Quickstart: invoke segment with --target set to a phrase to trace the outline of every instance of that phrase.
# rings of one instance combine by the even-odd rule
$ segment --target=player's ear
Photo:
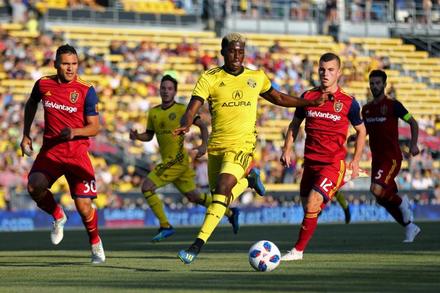
[[[220,52],[223,57],[226,55],[226,52],[224,48],[222,48]]]

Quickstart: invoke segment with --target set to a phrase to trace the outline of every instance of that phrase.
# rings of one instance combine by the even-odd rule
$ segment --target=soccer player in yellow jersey
[[[196,187],[195,182],[195,173],[191,165],[188,153],[184,146],[184,135],[175,136],[172,132],[178,126],[186,108],[185,105],[178,103],[174,100],[177,90],[177,81],[169,75],[165,75],[161,81],[160,88],[161,104],[153,108],[149,111],[146,131],[143,133],[139,133],[135,130],[130,130],[130,139],[134,140],[149,141],[156,135],[160,149],[162,163],[158,164],[147,176],[144,181],[141,188],[148,204],[159,221],[160,227],[157,235],[153,237],[152,242],[158,242],[174,234],[175,230],[170,224],[164,210],[163,204],[161,200],[155,192],[156,189],[168,184],[173,183],[178,190],[192,202],[208,207],[212,201],[211,194],[200,193]],[[197,153],[195,158],[199,158],[206,153],[206,145],[208,138],[208,132],[206,126],[202,121],[198,115],[193,119],[192,123],[199,127],[202,138],[202,142],[196,149]],[[233,208],[226,210],[225,214],[232,224],[234,233],[238,232],[238,209]]]
[[[256,142],[256,135],[257,101],[259,96],[276,105],[287,107],[292,107],[323,104],[325,94],[315,100],[303,100],[280,92],[272,88],[270,80],[262,70],[251,70],[242,66],[245,54],[245,38],[241,35],[234,32],[223,37],[221,45],[221,53],[224,58],[224,66],[211,69],[202,74],[197,83],[186,111],[181,121],[181,126],[175,129],[174,134],[179,135],[188,131],[197,112],[204,102],[208,103],[211,115],[212,129],[209,140],[208,153],[208,172],[210,189],[214,191],[211,205],[207,209],[204,222],[194,243],[186,250],[181,250],[177,256],[186,264],[192,263],[218,224],[229,205],[247,188],[248,182],[246,175],[252,161]]]

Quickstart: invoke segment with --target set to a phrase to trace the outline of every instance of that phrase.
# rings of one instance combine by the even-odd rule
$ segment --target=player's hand
[[[32,156],[33,153],[32,140],[31,138],[25,135],[24,135],[20,144],[20,145],[22,152],[22,157],[24,157],[24,155],[31,156]]]
[[[195,158],[198,159],[202,157],[206,152],[207,151],[207,147],[205,143],[204,145],[203,143],[199,146],[192,149],[196,151],[196,153]]]
[[[136,140],[138,136],[138,131],[133,129],[131,129],[129,134],[129,138],[132,140]]]
[[[324,94],[317,98],[318,99],[312,100],[311,101],[311,105],[314,106],[319,106],[325,103],[328,99],[328,94],[324,93]]]
[[[181,126],[173,130],[173,135],[179,135],[188,133],[191,125],[187,126]]]
[[[410,154],[413,156],[415,156],[419,154],[420,152],[419,148],[418,147],[416,143],[415,145],[411,145],[410,148]]]
[[[358,177],[359,175],[359,161],[354,161],[354,160],[349,163],[349,169],[351,169],[352,170],[351,179],[354,179]]]
[[[291,163],[291,155],[290,151],[283,151],[283,152],[280,158],[280,161],[285,168],[286,168],[290,167]]]
[[[75,137],[74,130],[74,129],[67,127],[63,129],[62,129],[60,133],[60,138],[64,140],[70,140],[74,138]]]

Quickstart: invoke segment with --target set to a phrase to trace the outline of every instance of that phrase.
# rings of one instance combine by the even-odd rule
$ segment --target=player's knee
[[[305,210],[310,211],[317,211],[321,209],[321,205],[323,204],[324,200],[323,196],[318,192],[313,190],[312,190],[310,194],[307,199],[307,202],[305,206]]]
[[[42,196],[44,195],[44,193],[48,187],[48,182],[44,175],[40,173],[32,173],[29,177],[28,183],[27,186],[28,191],[32,198],[37,199]]]
[[[141,192],[145,195],[147,193],[153,193],[155,189],[155,188],[154,184],[150,183],[152,182],[147,180],[145,181],[144,181],[141,187]]]
[[[225,185],[218,185],[216,188],[215,193],[225,195],[229,197],[230,196],[232,196],[232,187]]]
[[[190,202],[194,203],[196,203],[200,202],[200,195],[198,193],[194,192],[187,192],[186,194],[185,192],[185,196]]]
[[[377,198],[382,198],[384,195],[384,190],[380,185],[376,184],[372,184],[370,187],[370,192]]]

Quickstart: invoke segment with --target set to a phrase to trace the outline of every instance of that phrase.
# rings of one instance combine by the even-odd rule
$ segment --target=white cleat
[[[413,221],[413,215],[411,209],[410,203],[408,198],[406,195],[402,197],[402,202],[400,206],[399,207],[402,213],[403,217],[403,221],[404,223],[408,223]]]
[[[63,234],[64,226],[67,220],[67,217],[63,210],[63,217],[60,219],[53,222],[53,227],[51,233],[51,242],[55,245],[57,245],[62,241],[64,233]]]
[[[106,258],[105,255],[102,242],[101,240],[97,243],[92,245],[91,247],[92,257],[91,261],[93,264],[97,264],[104,263]]]
[[[421,230],[418,226],[413,223],[409,223],[405,228],[406,229],[405,234],[405,238],[403,241],[403,243],[412,243],[417,235],[421,232]]]
[[[302,260],[303,258],[303,251],[299,251],[295,249],[297,248],[294,248],[286,254],[281,257],[281,261],[285,261]]]

